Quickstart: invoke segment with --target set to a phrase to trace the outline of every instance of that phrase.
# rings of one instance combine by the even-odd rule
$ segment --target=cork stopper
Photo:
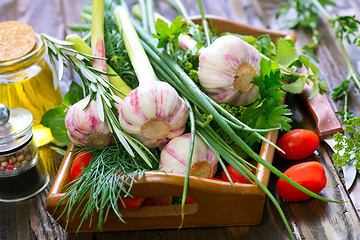
[[[27,24],[16,21],[7,21],[0,23],[0,62],[9,61],[17,59],[24,56],[30,52],[35,47],[37,39],[36,38],[35,32],[33,28]]]

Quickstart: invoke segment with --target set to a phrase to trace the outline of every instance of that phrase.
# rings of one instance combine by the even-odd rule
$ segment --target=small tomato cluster
[[[277,144],[285,153],[278,151],[279,155],[290,160],[301,160],[306,158],[313,154],[318,147],[320,142],[318,136],[312,131],[304,129],[295,129],[280,137]],[[310,161],[297,164],[291,167],[284,172],[284,174],[305,188],[314,193],[318,194],[321,190],[325,188],[327,180],[324,167],[319,163],[315,161]],[[311,198],[311,196],[299,190],[284,180],[280,178],[277,183],[276,189],[279,196],[289,201],[303,201]]]

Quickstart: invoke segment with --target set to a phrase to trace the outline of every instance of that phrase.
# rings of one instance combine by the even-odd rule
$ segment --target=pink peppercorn
[[[8,163],[7,168],[6,166],[7,170],[11,170],[10,171],[14,169],[14,165],[12,163]]]

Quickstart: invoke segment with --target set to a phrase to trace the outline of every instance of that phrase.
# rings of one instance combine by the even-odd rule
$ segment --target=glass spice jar
[[[49,181],[49,176],[39,156],[39,153],[34,140],[32,131],[33,119],[32,114],[27,110],[20,108],[8,108],[3,104],[0,103],[0,202],[14,202],[27,199],[42,191],[47,185]]]

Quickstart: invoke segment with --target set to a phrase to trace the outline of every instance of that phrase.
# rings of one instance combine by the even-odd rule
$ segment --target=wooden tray
[[[185,217],[182,228],[195,227],[234,226],[245,225],[255,225],[260,224],[266,195],[257,185],[236,183],[234,188],[230,183],[195,177],[190,177],[189,182],[188,195],[194,198],[197,202],[185,205]],[[92,224],[85,220],[78,232],[118,231],[174,228],[178,228],[181,222],[180,209],[179,205],[171,206],[144,206],[134,210],[120,210],[126,223],[122,223],[112,211],[100,231],[97,227],[98,214],[95,214],[92,220]],[[59,218],[66,205],[66,201],[60,202],[64,195],[63,188],[70,181],[70,169],[75,153],[70,151],[75,147],[71,145],[61,165],[55,180],[45,202],[47,211],[54,217],[63,228],[67,225],[66,232],[77,232],[81,219],[78,215],[68,221],[64,215]],[[135,184],[131,190],[134,197],[151,197],[182,196],[184,175],[158,172],[146,172],[144,177]],[[257,36],[264,34],[269,34],[274,39],[281,37],[295,40],[295,36],[287,33],[254,28],[250,26],[211,16],[207,18],[217,27],[218,33],[229,32]],[[272,163],[275,149],[263,141],[259,155],[268,162]],[[259,164],[256,176],[267,187],[271,172]],[[266,137],[273,142],[277,142],[278,131],[268,132]]]

